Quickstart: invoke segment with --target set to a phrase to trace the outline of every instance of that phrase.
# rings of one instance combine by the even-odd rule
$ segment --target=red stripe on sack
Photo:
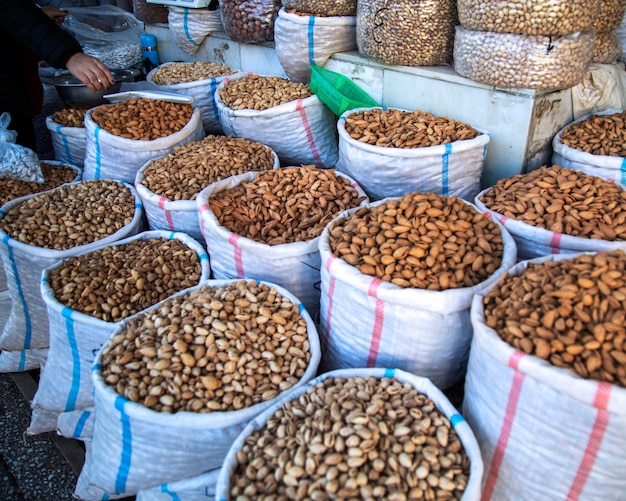
[[[550,241],[551,253],[552,254],[560,254],[560,246],[562,235],[563,234],[557,233],[553,233]]]
[[[599,382],[593,404],[598,410],[585,452],[567,497],[567,501],[575,501],[580,497],[594,464],[610,418],[610,414],[606,411],[611,395],[611,384],[604,382]]]
[[[166,221],[168,226],[168,230],[175,231],[174,223],[173,223],[171,211],[164,209],[165,205],[168,200],[166,197],[160,197],[158,203],[158,205],[160,209],[164,210]]]
[[[376,298],[375,311],[375,316],[369,353],[366,368],[375,367],[377,357],[380,345],[381,338],[384,321],[384,302],[376,297],[377,291],[379,287],[382,283],[381,279],[376,278],[371,281],[368,291],[369,296]]]
[[[327,347],[330,335],[331,327],[331,322],[333,306],[333,298],[336,279],[332,276],[330,279],[328,295],[328,308],[326,318],[326,330],[324,334],[324,343]],[[330,269],[335,259],[337,259],[335,255],[330,255],[325,264],[326,269],[330,275]]]
[[[519,364],[525,353],[516,350],[509,359],[508,365],[515,370],[506,408],[504,419],[498,440],[491,463],[481,500],[486,501],[490,500],[499,474],[499,470],[503,461],[515,418],[516,410],[520,397],[522,386],[525,378],[525,374],[519,371]]]
[[[325,168],[325,166],[321,159],[314,142],[313,136],[306,112],[302,106],[302,99],[298,99],[296,103],[296,110],[299,111],[303,125],[305,129],[307,140],[318,165],[322,168]]]
[[[238,279],[242,279],[245,278],[242,256],[242,252],[240,248],[237,247],[237,242],[240,237],[239,235],[231,234],[228,239],[228,242],[234,247],[233,256],[235,264],[237,276]]]

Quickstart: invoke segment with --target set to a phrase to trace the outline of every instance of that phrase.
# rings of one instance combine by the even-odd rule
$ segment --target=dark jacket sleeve
[[[52,67],[63,68],[71,56],[83,50],[77,40],[64,30],[58,26],[30,0],[0,0],[0,28],[19,43],[25,46],[41,59],[47,61]]]

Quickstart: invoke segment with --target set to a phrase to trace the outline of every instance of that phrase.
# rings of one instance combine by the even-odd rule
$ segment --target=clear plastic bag
[[[4,112],[0,117],[0,178],[12,178],[27,182],[32,182],[43,183],[44,179],[38,156],[33,150],[17,144],[15,142],[17,138],[17,132],[7,129],[12,118],[8,112]]]
[[[274,41],[274,23],[282,4],[281,0],[219,0],[219,4],[222,14],[223,23],[225,31],[232,40],[240,42],[249,43],[268,41]]]

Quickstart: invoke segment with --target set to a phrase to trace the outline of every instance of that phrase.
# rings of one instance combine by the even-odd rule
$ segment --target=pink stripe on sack
[[[237,242],[240,236],[235,234],[231,234],[228,239],[228,242],[234,247],[233,256],[235,264],[237,276],[238,279],[242,279],[245,278],[242,256],[242,252],[240,248],[237,247]]]
[[[164,209],[165,205],[165,203],[169,200],[165,197],[161,197],[159,200],[158,204],[159,208],[163,209],[164,211],[166,220],[168,225],[168,229],[172,231],[176,231],[175,230],[172,218],[171,211]]]
[[[508,365],[515,370],[506,408],[504,419],[496,447],[494,453],[481,499],[484,501],[490,500],[498,477],[500,468],[505,454],[515,417],[516,409],[519,402],[522,386],[525,378],[525,374],[519,371],[519,364],[525,353],[516,350],[509,359]]]
[[[384,321],[384,302],[376,297],[377,291],[379,287],[382,283],[382,279],[374,278],[370,284],[368,291],[369,296],[376,298],[374,326],[373,328],[369,354],[366,367],[375,367],[377,357],[380,345],[381,338]]]
[[[302,106],[302,99],[298,99],[296,103],[296,110],[299,111],[306,134],[307,140],[318,165],[321,168],[325,168],[324,164],[315,145],[313,136],[306,112]]]
[[[604,382],[599,382],[593,404],[598,410],[585,452],[567,497],[568,501],[574,501],[579,498],[595,462],[602,441],[611,415],[606,411],[611,395],[611,384]]]
[[[333,306],[333,298],[336,279],[333,277],[331,277],[329,286],[328,297],[328,307],[326,319],[326,330],[324,334],[324,345],[327,346],[330,335],[331,327],[331,321]],[[335,259],[337,259],[335,255],[330,255],[326,262],[325,267],[330,275],[330,269]]]
[[[551,254],[560,254],[560,246],[562,235],[563,234],[557,233],[553,233],[551,239],[550,244],[551,250]]]

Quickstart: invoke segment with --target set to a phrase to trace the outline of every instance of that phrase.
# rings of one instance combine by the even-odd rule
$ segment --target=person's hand
[[[41,10],[49,17],[59,26],[61,26],[67,14],[67,12],[56,8],[51,6],[41,6]]]
[[[96,58],[90,56],[81,52],[73,55],[66,63],[66,67],[71,73],[88,87],[92,92],[99,92],[108,89],[115,81],[114,77],[106,66]]]

